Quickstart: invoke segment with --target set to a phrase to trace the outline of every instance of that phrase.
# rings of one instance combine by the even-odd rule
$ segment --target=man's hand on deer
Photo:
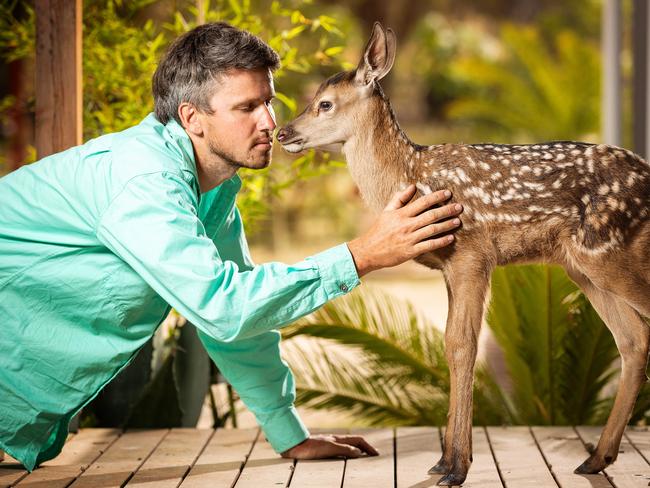
[[[346,435],[312,435],[308,439],[288,450],[282,453],[282,457],[298,459],[318,459],[338,457],[357,458],[365,454],[371,456],[376,456],[380,453],[360,436]]]
[[[355,263],[360,277],[371,271],[400,264],[421,254],[439,249],[453,242],[454,238],[451,234],[435,237],[455,230],[460,224],[460,219],[454,218],[462,212],[462,206],[458,204],[449,204],[441,207],[431,208],[451,198],[451,191],[439,191],[425,195],[411,202],[416,190],[415,184],[395,194],[373,225],[366,233],[347,243]]]

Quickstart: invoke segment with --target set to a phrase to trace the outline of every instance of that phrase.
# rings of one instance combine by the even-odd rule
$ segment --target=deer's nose
[[[282,128],[277,132],[276,139],[281,143],[289,139],[293,136],[294,132],[293,128],[290,126],[286,126]]]

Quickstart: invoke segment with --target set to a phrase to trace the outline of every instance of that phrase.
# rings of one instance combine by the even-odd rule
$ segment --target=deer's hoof
[[[440,479],[437,483],[438,486],[460,486],[466,480],[466,475],[464,474],[448,473]]]
[[[594,474],[599,472],[606,467],[607,464],[605,462],[602,458],[598,456],[592,455],[577,468],[574,471],[574,473],[579,474]]]
[[[445,474],[449,472],[450,470],[450,464],[446,462],[445,462],[444,458],[441,458],[434,466],[429,469],[428,474]]]

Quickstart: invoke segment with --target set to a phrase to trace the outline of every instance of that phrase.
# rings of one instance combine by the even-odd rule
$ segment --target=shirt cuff
[[[292,404],[289,408],[277,414],[267,418],[261,425],[263,431],[267,440],[275,451],[279,454],[299,444],[309,437],[309,432],[301,420],[295,407]]]
[[[360,283],[359,277],[352,256],[346,243],[343,243],[306,259],[314,261],[319,271],[328,300],[335,298],[350,291]]]

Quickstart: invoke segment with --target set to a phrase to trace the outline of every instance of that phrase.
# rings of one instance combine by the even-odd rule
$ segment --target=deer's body
[[[415,183],[421,191],[451,190],[456,199],[464,204],[463,229],[457,232],[458,244],[451,250],[445,248],[421,260],[431,267],[443,270],[445,259],[467,240],[480,239],[498,265],[539,261],[563,264],[624,252],[629,262],[643,263],[645,275],[650,277],[650,211],[648,207],[650,192],[650,165],[631,151],[617,147],[570,141],[558,141],[525,145],[483,144],[445,144],[422,146],[411,142],[399,127],[388,100],[379,92],[371,116],[360,124],[370,130],[360,131],[342,146],[351,174],[367,204],[377,210],[384,208],[391,195],[405,185]]]
[[[623,148],[568,141],[528,145],[454,144],[420,146],[409,141],[399,127],[389,103],[376,81],[387,73],[394,59],[395,37],[377,24],[357,72],[341,73],[324,82],[307,111],[280,132],[281,143],[290,151],[341,144],[352,176],[367,204],[381,210],[396,191],[413,182],[423,194],[443,188],[451,191],[454,199],[464,205],[463,226],[455,234],[455,244],[417,258],[423,265],[442,270],[447,285],[449,308],[445,337],[451,380],[449,422],[445,433],[444,454],[430,472],[446,474],[438,484],[455,485],[463,482],[471,461],[472,384],[478,337],[494,266],[527,262],[545,262],[563,265],[573,280],[581,287],[614,336],[622,358],[621,382],[614,406],[595,452],[576,471],[583,473],[597,472],[616,459],[620,441],[645,376],[650,344],[650,329],[641,315],[650,316],[650,164]]]

